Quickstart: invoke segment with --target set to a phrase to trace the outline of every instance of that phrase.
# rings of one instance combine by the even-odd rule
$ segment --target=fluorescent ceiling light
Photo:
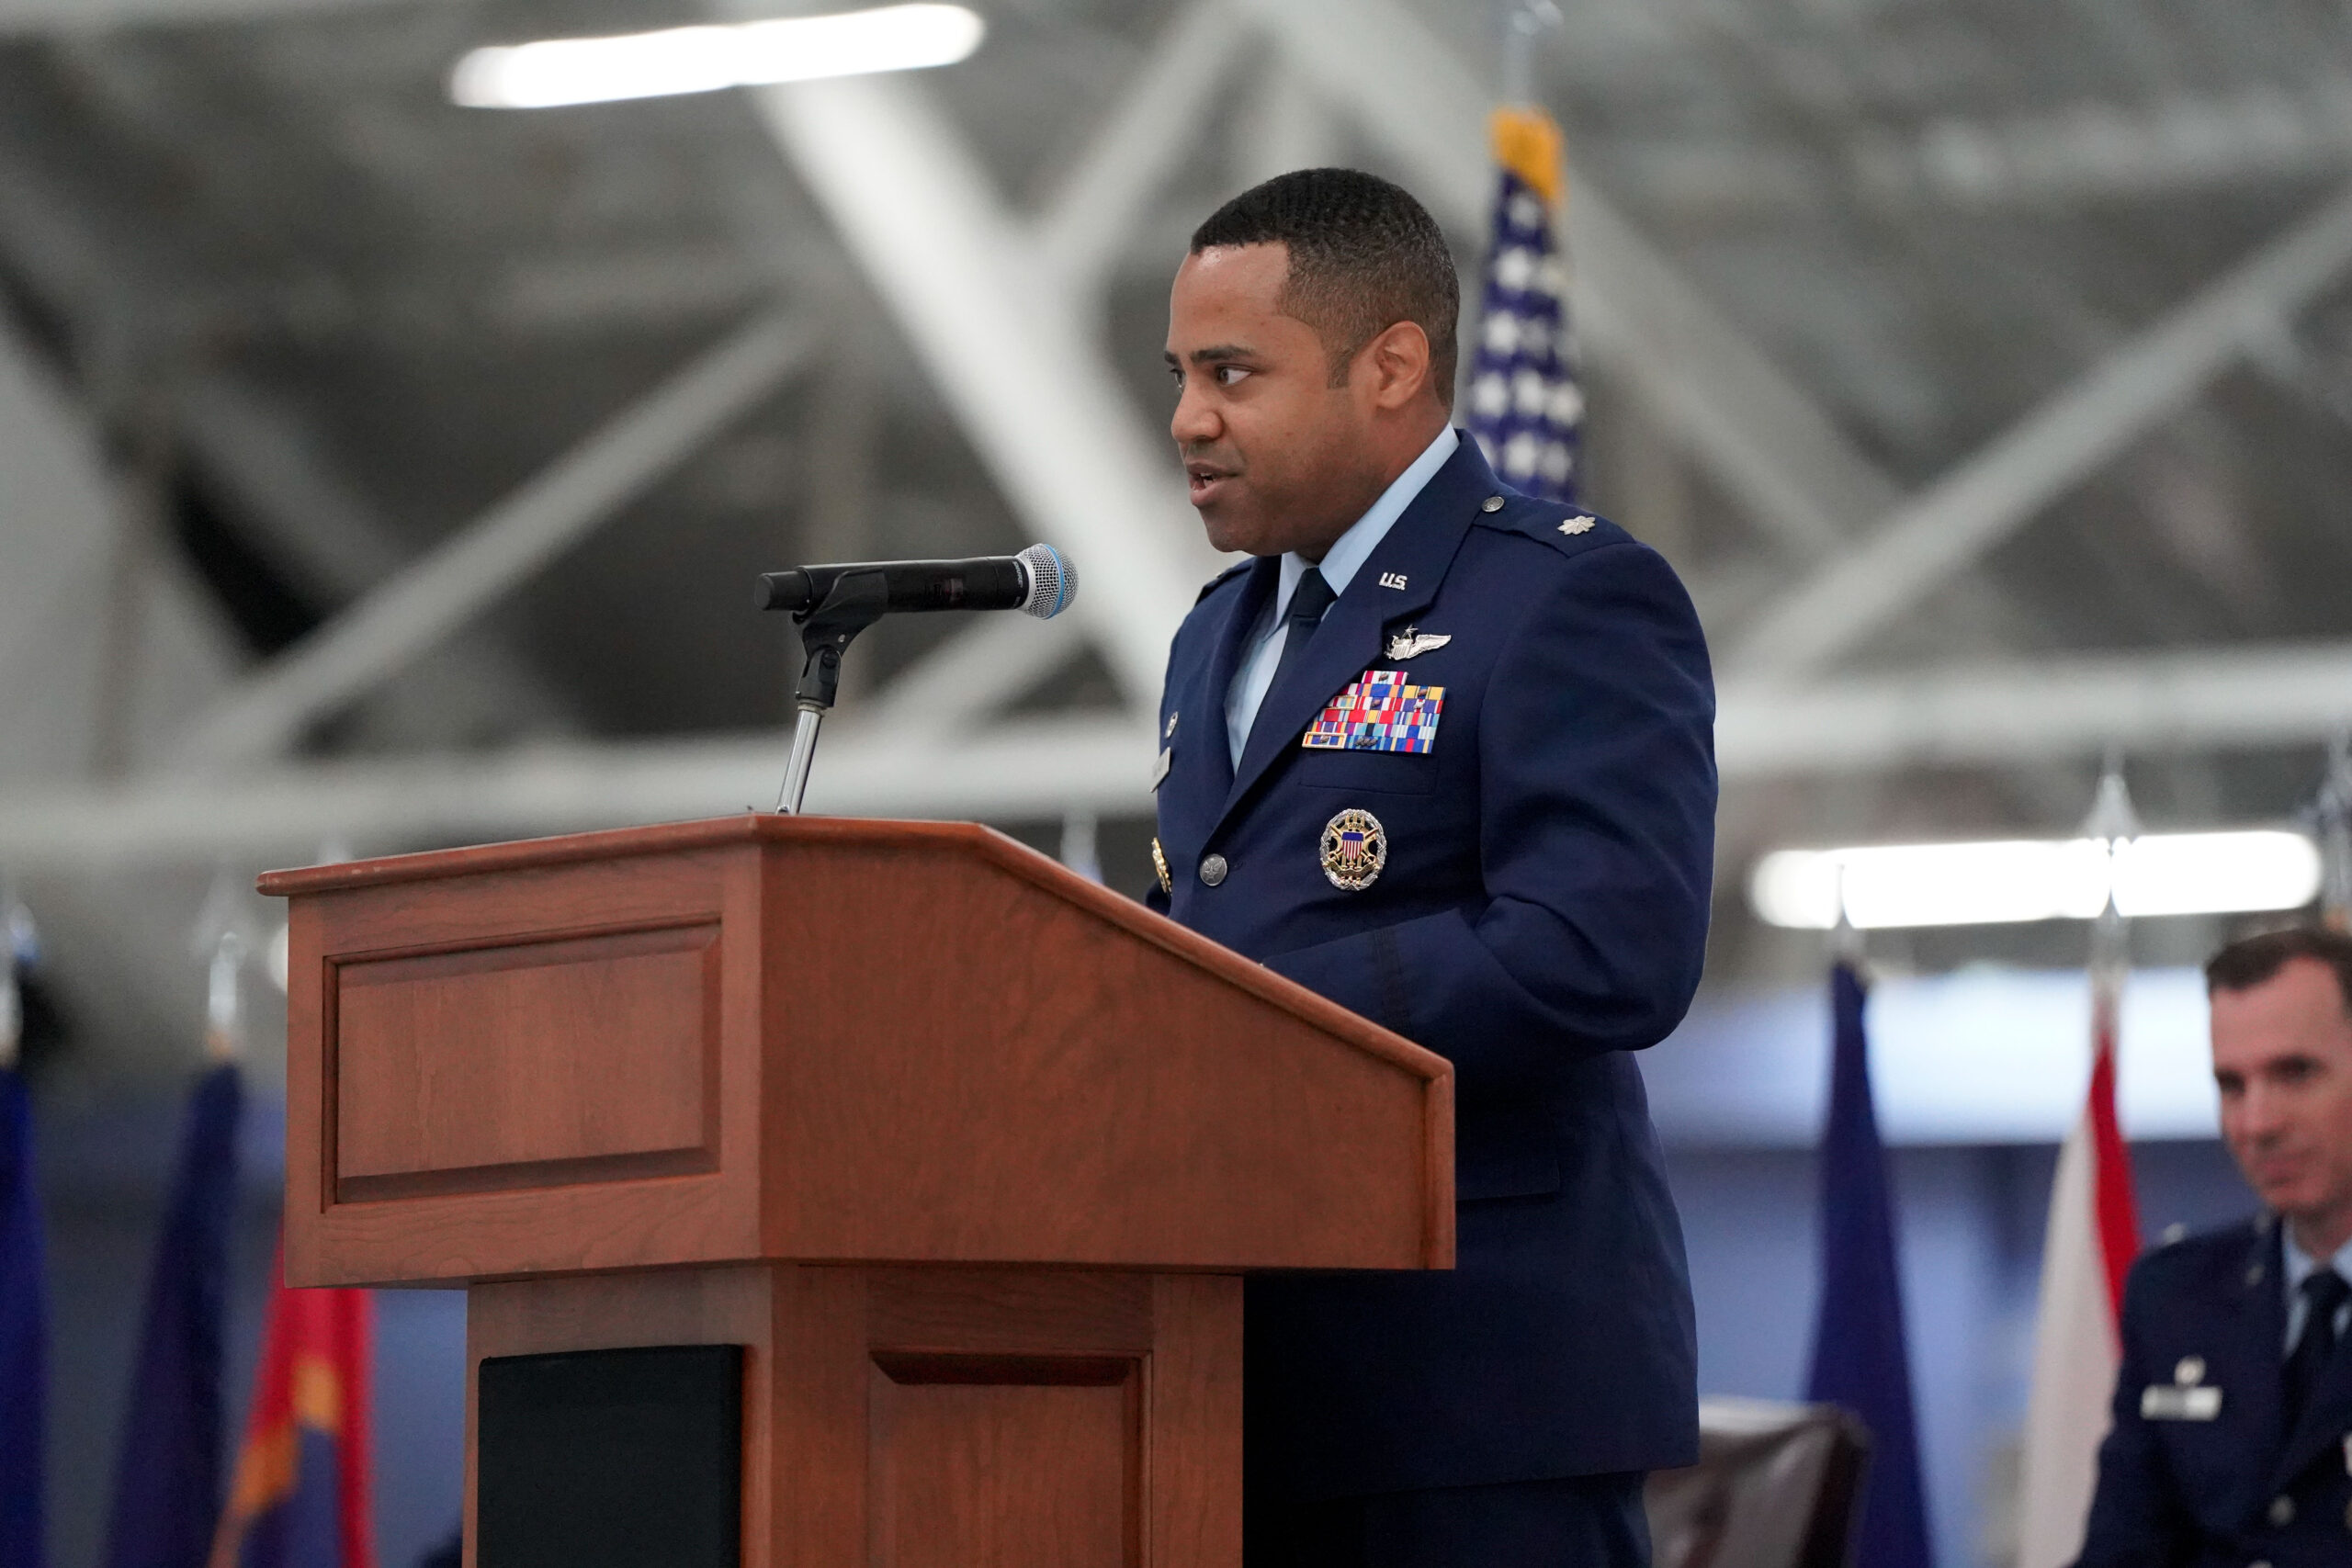
[[[1762,858],[1750,879],[1750,903],[1760,919],[1778,927],[1826,930],[1836,925],[1841,890],[1848,917],[1857,928],[1952,926],[2096,918],[2112,892],[2119,912],[2127,917],[2244,912],[2299,908],[2317,895],[2321,857],[2309,837],[2290,831],[2254,830],[2188,834],[2151,834],[2127,840],[2017,840],[1775,852]]]
[[[551,40],[474,50],[458,62],[450,77],[449,94],[457,104],[481,107],[530,108],[704,92],[733,87],[945,65],[965,59],[978,47],[986,28],[979,16],[959,5],[907,4],[850,13],[683,28],[620,36]]]

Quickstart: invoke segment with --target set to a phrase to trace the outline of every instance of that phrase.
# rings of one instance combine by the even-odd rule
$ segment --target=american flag
[[[1574,504],[1583,400],[1575,373],[1575,345],[1566,307],[1566,267],[1553,231],[1561,181],[1558,130],[1539,109],[1498,110],[1493,124],[1498,175],[1490,244],[1483,278],[1480,327],[1470,382],[1468,427],[1498,473],[1522,492]]]

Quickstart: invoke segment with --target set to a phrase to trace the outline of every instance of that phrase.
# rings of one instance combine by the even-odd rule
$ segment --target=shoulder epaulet
[[[2265,1213],[2218,1227],[2193,1231],[2182,1224],[2170,1225],[2143,1255],[2143,1259],[2196,1258],[2208,1255],[2227,1258],[2238,1258],[2250,1244],[2257,1247],[2268,1241],[2273,1217]]]
[[[1240,562],[1227,569],[1207,581],[1196,596],[1195,604],[1204,600],[1215,591],[1227,581],[1250,569],[1253,562],[1251,558],[1246,558]]]
[[[1625,541],[1631,537],[1623,528],[1588,511],[1507,491],[1499,491],[1481,503],[1476,522],[1489,528],[1529,536],[1573,556],[1600,546]]]

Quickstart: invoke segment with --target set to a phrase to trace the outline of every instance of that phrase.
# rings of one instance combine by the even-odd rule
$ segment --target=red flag
[[[289,1289],[283,1283],[282,1257],[273,1267],[274,1283],[254,1399],[228,1501],[214,1543],[209,1568],[374,1568],[368,1436],[372,1303],[365,1290]]]
[[[2106,1435],[2120,1356],[2120,1320],[2125,1278],[2139,1249],[2139,1229],[2128,1156],[2116,1114],[2116,1055],[2123,965],[2110,961],[2093,969],[2093,1067],[2083,1113],[2062,1148],[2046,1234],[2033,1377],[2025,1431],[2018,1568],[2059,1568],[2077,1556],[2096,1479],[2098,1446]]]

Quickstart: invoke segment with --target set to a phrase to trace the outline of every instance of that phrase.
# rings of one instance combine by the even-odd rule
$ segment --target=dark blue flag
[[[1521,107],[1496,110],[1490,127],[1498,170],[1490,245],[1482,279],[1480,315],[1468,388],[1467,426],[1497,473],[1523,493],[1575,505],[1583,404],[1568,310],[1567,270],[1555,231],[1565,190],[1560,131],[1542,109]]]
[[[34,1187],[30,1106],[22,1077],[12,1066],[0,1066],[0,1563],[11,1568],[40,1568],[44,1560],[42,1498],[46,1366],[46,1286],[43,1236]],[[13,1045],[12,1019],[0,1018],[0,1045]],[[10,960],[0,951],[0,964]]]
[[[1870,1431],[1871,1449],[1858,1536],[1849,1561],[1873,1568],[1928,1568],[1931,1559],[1917,1438],[1893,1208],[1884,1152],[1876,1125],[1863,1021],[1864,988],[1853,966],[1841,961],[1831,973],[1834,1048],[1829,1113],[1822,1145],[1822,1292],[1807,1396],[1814,1401],[1841,1405],[1859,1416]]]
[[[237,1130],[243,1098],[239,1069],[231,1062],[208,1068],[191,1097],[166,1217],[150,1272],[141,1340],[129,1397],[106,1562],[109,1568],[204,1568],[211,1549],[220,1505],[223,1456],[223,1340],[229,1241],[235,1201]]]

